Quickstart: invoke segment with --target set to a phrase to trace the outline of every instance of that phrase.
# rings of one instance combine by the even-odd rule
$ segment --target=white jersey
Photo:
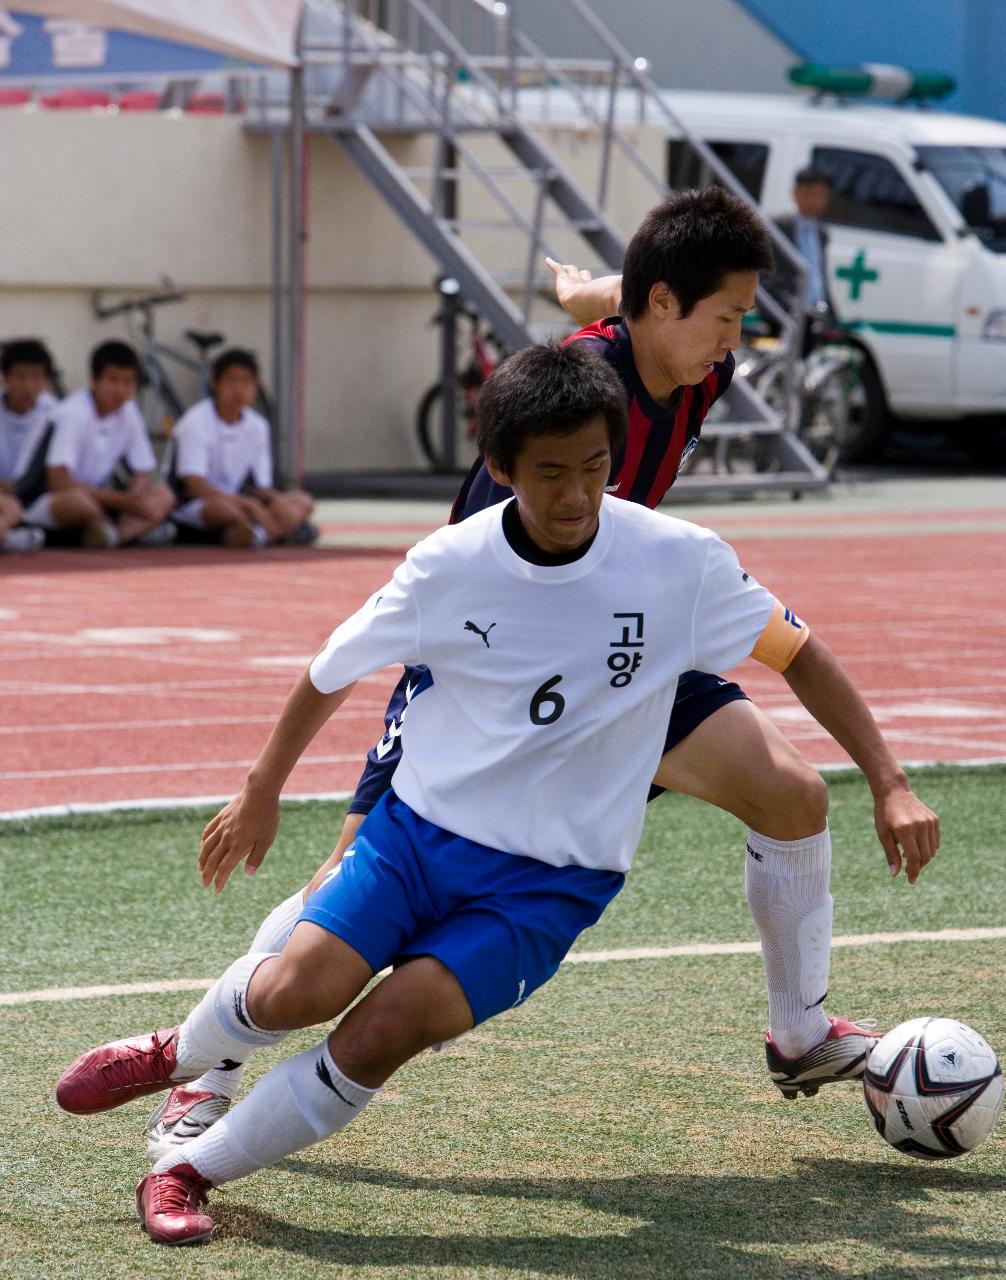
[[[647,794],[663,748],[678,677],[687,670],[726,671],[751,653],[774,611],[774,596],[743,573],[731,548],[710,531],[607,495],[602,502],[598,533],[586,554],[570,564],[545,567],[526,562],[510,546],[502,529],[502,503],[420,541],[387,584],[335,631],[310,668],[312,683],[328,694],[387,664],[426,665],[435,683],[411,703],[402,731],[403,757],[393,778],[394,791],[422,817],[469,839],[558,866],[573,864],[623,872],[629,868],[643,824]]]
[[[43,392],[38,398],[34,407],[25,414],[15,414],[8,407],[2,392],[0,392],[0,481],[13,481],[22,474],[42,437],[58,401],[51,393]]]
[[[120,461],[124,461],[134,473],[155,471],[156,460],[141,413],[132,399],[115,413],[99,416],[90,390],[82,389],[71,394],[57,406],[52,415],[56,425],[47,454],[47,466],[67,467],[73,480],[94,487],[103,487],[109,483]]]
[[[257,487],[268,488],[272,486],[273,474],[269,427],[265,418],[248,408],[235,423],[228,423],[218,416],[212,397],[199,402],[187,411],[174,427],[170,468],[177,477],[198,476],[205,478],[212,487],[227,493],[237,493],[250,476]]]

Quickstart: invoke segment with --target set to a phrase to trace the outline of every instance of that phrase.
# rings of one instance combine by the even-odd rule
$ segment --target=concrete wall
[[[107,337],[131,337],[125,321],[98,322],[91,312],[91,291],[146,290],[165,272],[188,294],[186,302],[157,310],[158,339],[183,348],[185,327],[220,329],[230,341],[256,349],[268,380],[270,368],[271,207],[269,139],[246,133],[237,119],[9,111],[0,113],[0,338],[35,334],[49,342],[70,389],[85,381],[88,350]],[[414,431],[415,409],[425,388],[437,378],[437,331],[429,322],[437,303],[431,285],[437,266],[329,137],[311,139],[306,384],[306,465],[309,472],[420,466]],[[563,127],[549,135],[557,157],[592,191],[599,152],[593,135]],[[617,222],[631,230],[655,198],[621,162],[612,171],[610,208]],[[527,257],[524,238],[497,230],[478,237],[474,247],[494,269],[519,270]],[[408,166],[429,163],[429,142],[401,138],[391,145],[397,161]],[[552,231],[548,242],[555,254],[591,265],[581,240],[567,232]],[[497,140],[487,136],[479,145],[484,163],[514,163]],[[467,185],[461,203],[466,214],[495,213]],[[661,167],[664,145],[655,137],[646,142],[652,164]],[[531,188],[508,190],[524,210],[532,209]],[[563,314],[542,302],[540,319],[558,324]],[[179,388],[194,395],[194,379],[182,373]]]
[[[183,348],[185,327],[221,329],[231,342],[253,347],[270,370],[270,143],[265,137],[247,135],[235,118],[180,118],[72,113],[3,112],[0,116],[0,336],[37,335],[49,342],[69,388],[85,381],[88,350],[107,337],[134,337],[123,320],[97,321],[91,310],[91,291],[145,290],[165,272],[188,294],[187,301],[157,310],[158,339]],[[435,305],[430,288],[435,266],[329,138],[312,139],[307,376],[307,465],[310,470],[376,466],[410,466],[419,461],[412,430],[413,409],[436,368],[435,335],[426,325]],[[420,144],[407,142],[397,145],[403,162]],[[194,393],[193,378],[182,373],[179,387]]]

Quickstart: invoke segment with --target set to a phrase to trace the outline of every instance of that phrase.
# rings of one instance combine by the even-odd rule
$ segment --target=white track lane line
[[[153,797],[92,803],[83,802],[0,812],[0,823],[7,821],[21,821],[57,816],[62,817],[90,813],[106,813],[121,810],[195,808],[222,805],[234,797],[232,793],[225,795],[209,795],[182,798],[174,797]],[[904,767],[913,769],[944,768],[979,768],[1006,764],[1006,756],[993,756],[966,760],[945,760],[923,759],[902,761]],[[350,798],[353,793],[346,791],[291,794],[282,796],[282,803],[318,800],[327,801],[340,801]],[[819,764],[815,766],[822,773],[847,773],[858,772],[850,761]]]
[[[206,991],[216,980],[192,978],[166,981],[84,987],[51,988],[11,993],[0,993],[0,1007],[40,1002],[56,1002],[124,995]],[[653,959],[685,958],[758,953],[761,947],[757,941],[729,943],[701,943],[664,947],[645,947],[574,953],[565,957],[564,964],[591,964]],[[832,947],[837,948],[900,944],[914,942],[968,942],[1006,939],[1006,927],[980,928],[843,935],[833,938]]]
[[[19,781],[52,778],[78,778],[121,775],[184,773],[188,772],[200,774],[210,771],[234,769],[249,769],[255,762],[254,758],[240,760],[169,763],[156,763],[148,765],[115,765],[76,769],[21,771],[0,771],[0,781]],[[298,767],[359,762],[363,752],[357,753],[314,756],[302,756],[298,762]]]

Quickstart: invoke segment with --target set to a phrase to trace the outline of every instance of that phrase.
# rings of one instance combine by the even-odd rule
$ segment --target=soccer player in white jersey
[[[780,671],[876,786],[902,775],[861,698],[828,648],[740,567],[732,550],[713,533],[604,494],[611,459],[626,431],[625,396],[619,377],[602,359],[574,346],[528,348],[503,363],[486,384],[480,404],[480,448],[513,497],[419,542],[389,582],[335,632],[298,682],[241,792],[207,825],[199,855],[203,881],[220,889],[242,860],[259,865],[279,826],[279,792],[302,752],[362,676],[394,661],[427,664],[435,680],[411,710],[393,788],[367,817],[354,844],[309,900],[282,953],[250,953],[235,962],[179,1027],[116,1042],[83,1054],[59,1079],[57,1101],[75,1115],[100,1111],[194,1078],[222,1059],[241,1059],[297,1029],[330,1021],[346,1011],[380,969],[394,966],[318,1045],[273,1067],[235,1108],[186,1146],[171,1149],[137,1187],[137,1210],[152,1241],[179,1245],[209,1238],[214,1224],[204,1209],[208,1189],[245,1176],[338,1131],[352,1121],[397,1068],[420,1052],[523,1002],[553,975],[573,942],[617,893],[631,864],[679,675],[690,668],[726,670],[751,653]],[[912,796],[912,831],[903,833],[916,872],[934,855],[939,836],[937,817]]]
[[[50,390],[53,368],[52,357],[44,344],[34,339],[18,339],[5,343],[0,354],[0,375],[3,385],[0,391],[0,551],[22,553],[40,549],[44,542],[44,532],[37,527],[22,524],[24,486],[21,482],[29,471],[36,452],[44,438],[49,414],[57,402]]]
[[[823,1004],[828,992],[831,918],[828,792],[822,778],[735,682],[698,670],[681,677],[650,798],[666,789],[694,796],[735,816],[744,825],[744,880],[749,907],[759,933],[768,989],[769,1027],[763,1046],[770,1079],[786,1098],[815,1094],[825,1084],[855,1080],[862,1072],[877,1029],[828,1014]],[[630,242],[624,265],[628,303],[623,307],[621,275],[593,280],[587,270],[545,259],[556,275],[557,299],[584,328],[570,339],[602,353],[619,372],[630,408],[627,441],[609,479],[618,495],[653,507],[662,498],[711,403],[730,380],[743,315],[754,303],[757,278],[771,257],[767,230],[748,205],[716,187],[677,192],[648,213]],[[277,905],[259,926],[250,950],[277,951],[283,947],[307,897],[350,844],[362,820],[392,779],[405,714],[429,683],[429,673],[406,669],[385,713],[386,733],[370,752],[335,850],[306,887]],[[225,1113],[240,1084],[242,1064],[232,1060],[164,1098],[147,1121],[147,1151],[156,1160],[169,1144],[187,1142]],[[875,829],[890,859],[903,832],[910,842],[914,812],[899,779],[884,778],[875,798]],[[463,484],[451,517],[457,522],[507,496],[478,462]],[[798,949],[784,942],[801,930],[815,945]],[[908,856],[909,880],[917,874],[916,863]]]
[[[235,347],[222,353],[213,364],[211,395],[188,410],[176,424],[165,465],[165,474],[180,500],[171,517],[183,530],[184,541],[219,541],[234,547],[255,547],[288,540],[312,542],[317,532],[309,522],[314,502],[304,490],[281,491],[273,487],[273,465],[268,421],[252,408],[259,391],[257,361],[253,353]]]
[[[78,542],[87,547],[114,547],[127,544],[158,545],[174,540],[175,528],[165,520],[174,502],[171,490],[156,477],[156,458],[135,399],[141,371],[135,351],[126,343],[111,340],[96,347],[90,357],[90,387],[71,394],[52,411],[53,431],[46,450],[44,490],[26,501],[25,520],[44,528],[55,542]]]

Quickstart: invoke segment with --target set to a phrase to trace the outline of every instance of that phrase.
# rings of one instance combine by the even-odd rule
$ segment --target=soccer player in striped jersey
[[[781,672],[810,711],[857,761],[877,793],[903,777],[865,704],[826,645],[739,566],[732,549],[711,532],[604,493],[627,423],[623,385],[607,362],[575,345],[528,348],[498,366],[481,393],[479,443],[491,475],[514,495],[422,540],[386,584],[336,630],[296,685],[242,790],[207,826],[199,855],[203,881],[221,888],[239,863],[259,864],[278,831],[280,791],[300,756],[360,678],[394,661],[428,667],[434,679],[413,705],[394,784],[374,807],[353,845],[307,902],[283,951],[246,954],[234,962],[179,1027],[118,1041],[85,1053],[60,1077],[56,1099],[71,1114],[89,1114],[192,1081],[221,1060],[239,1060],[296,1030],[346,1017],[318,1045],[271,1068],[243,1101],[190,1143],[169,1149],[136,1189],[137,1210],[151,1241],[175,1245],[209,1239],[214,1223],[204,1208],[209,1189],[240,1179],[337,1132],[354,1119],[398,1068],[417,1054],[522,1003],[552,977],[580,932],[595,922],[624,883],[642,829],[649,783],[662,756],[678,678],[688,669],[728,669],[750,654]],[[918,870],[936,851],[939,820],[903,784],[901,836]],[[362,995],[375,974],[392,965],[392,974]]]
[[[765,1048],[771,1077],[788,1096],[860,1074],[874,1038],[845,1019],[829,1019],[822,1007],[828,984],[831,929],[830,860],[826,786],[819,775],[734,682],[696,669],[682,675],[650,798],[670,789],[697,797],[737,816],[747,829],[745,861],[748,902],[760,932],[769,991],[769,1033]],[[559,299],[584,326],[568,340],[600,354],[618,374],[627,401],[628,429],[624,445],[614,454],[606,491],[644,506],[658,505],[699,435],[703,418],[731,381],[743,314],[754,305],[757,280],[774,265],[768,231],[749,205],[718,187],[675,193],[647,215],[628,247],[622,275],[592,281],[571,265],[554,264]],[[309,893],[348,847],[365,816],[387,789],[400,759],[403,716],[431,682],[428,671],[406,670],[386,709],[386,732],[368,757],[337,847],[309,885]],[[236,1090],[241,1068],[234,1062],[170,1096],[149,1121],[151,1152],[219,1116]],[[450,517],[456,523],[510,495],[481,459],[467,475]],[[901,775],[877,794],[878,834],[889,859],[897,861],[907,785]],[[300,912],[304,895],[300,890],[270,913],[255,938],[254,949],[279,950]],[[908,847],[909,877],[915,879],[914,850]]]

